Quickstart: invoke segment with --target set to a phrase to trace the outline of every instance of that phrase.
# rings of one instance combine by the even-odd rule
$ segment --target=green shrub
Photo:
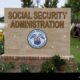
[[[60,58],[60,56],[56,55],[52,57],[51,60],[48,61],[48,60],[42,64],[41,72],[49,73],[52,72],[63,71],[65,68],[65,64],[66,64],[65,60]]]
[[[77,63],[78,68],[78,72],[80,72],[80,63]]]
[[[10,63],[1,63],[0,66],[0,72],[7,72],[9,70],[14,68],[14,63],[12,62],[8,62]]]
[[[74,26],[71,30],[71,36],[74,37],[78,37],[79,39],[80,35],[80,27]]]
[[[9,69],[15,68],[15,66],[14,62],[10,62],[7,64]]]
[[[41,72],[44,73],[53,73],[55,70],[54,65],[50,62],[52,61],[47,61],[42,64]]]
[[[59,70],[61,66],[66,64],[65,60],[60,58],[60,56],[58,55],[56,55],[52,57],[52,60],[51,60],[57,70]]]
[[[21,64],[20,67],[21,72],[24,73],[30,73],[29,68],[27,64]]]
[[[3,64],[0,64],[0,73],[5,71],[4,70]]]
[[[4,41],[0,41],[0,55],[4,53]]]

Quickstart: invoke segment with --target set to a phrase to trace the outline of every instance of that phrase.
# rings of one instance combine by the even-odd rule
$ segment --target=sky
[[[21,8],[21,6],[22,2],[19,0],[0,0],[0,17],[4,16],[4,8]],[[66,0],[59,0],[59,2],[57,6],[59,7],[63,6]],[[43,5],[45,1],[46,0],[40,0],[40,4]],[[34,0],[34,4],[36,1],[37,0]]]

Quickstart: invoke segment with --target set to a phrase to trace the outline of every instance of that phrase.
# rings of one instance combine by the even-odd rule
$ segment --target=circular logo
[[[45,32],[39,29],[35,29],[31,31],[28,36],[28,42],[31,47],[36,48],[40,48],[46,45],[47,41],[47,38]]]

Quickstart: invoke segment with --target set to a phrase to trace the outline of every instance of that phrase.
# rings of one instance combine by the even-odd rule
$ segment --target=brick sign
[[[70,17],[71,14],[70,13],[71,10],[68,8],[41,8],[23,8],[6,8],[5,11],[5,24],[6,22],[5,31],[5,54],[3,55],[14,56],[24,56],[41,57],[51,57],[55,55],[55,54],[63,56],[69,56],[70,54],[70,25],[71,27],[70,20],[71,20]]]

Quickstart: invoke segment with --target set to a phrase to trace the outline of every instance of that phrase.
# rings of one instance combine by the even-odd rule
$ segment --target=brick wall
[[[13,62],[14,62],[16,67],[15,68],[16,70],[14,71],[19,72],[18,69],[19,71],[19,66],[22,64],[28,64],[31,72],[39,72],[41,68],[41,64],[45,61],[51,58],[46,57],[48,58],[44,57],[28,57],[22,56],[24,57],[16,56],[0,56],[0,63]]]
[[[13,62],[15,63],[15,69],[14,69],[11,71],[9,72],[20,72],[20,68],[19,70],[21,64],[28,64],[30,71],[31,72],[35,73],[36,72],[40,72],[41,68],[41,64],[47,60],[52,59],[49,57],[32,57],[18,56],[0,56],[0,63]],[[70,60],[65,59],[68,66],[71,66],[71,69],[74,69],[75,72],[76,69],[76,64],[74,60],[75,59],[68,59]]]

